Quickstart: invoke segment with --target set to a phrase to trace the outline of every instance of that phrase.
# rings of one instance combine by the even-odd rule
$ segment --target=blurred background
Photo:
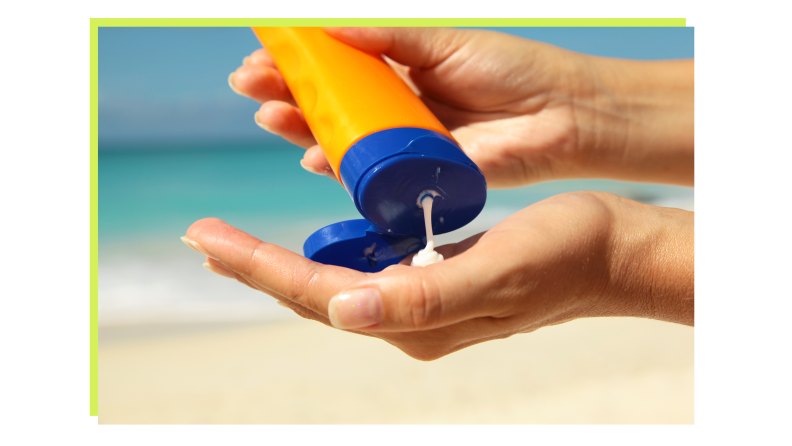
[[[259,44],[249,28],[99,28],[99,422],[106,423],[693,423],[693,329],[650,320],[602,319],[576,321],[504,340],[477,345],[428,364],[413,360],[382,341],[341,332],[298,318],[265,295],[202,269],[203,258],[179,241],[190,224],[201,218],[215,216],[261,239],[302,254],[302,241],[316,229],[341,220],[360,218],[342,186],[300,168],[301,149],[261,130],[252,119],[259,105],[230,91],[226,79]],[[505,32],[593,55],[650,60],[694,57],[693,28],[497,28]],[[437,237],[440,244],[458,241],[489,228],[516,211],[560,192],[598,189],[648,203],[693,210],[692,188],[593,180],[545,182],[520,189],[490,191],[484,212],[469,226]]]

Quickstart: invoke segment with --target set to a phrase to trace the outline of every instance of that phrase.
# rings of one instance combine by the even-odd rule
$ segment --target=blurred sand
[[[201,423],[320,424],[546,424],[550,423],[693,424],[693,328],[642,319],[586,319],[473,346],[433,362],[416,361],[383,341],[338,331],[297,317],[283,322],[245,325],[103,329],[100,333],[99,356],[99,422],[103,424]]]

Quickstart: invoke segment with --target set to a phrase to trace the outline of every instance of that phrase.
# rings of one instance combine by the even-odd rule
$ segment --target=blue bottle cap
[[[353,220],[336,223],[316,231],[304,243],[304,255],[310,259],[325,264],[341,266],[365,272],[378,272],[425,247],[425,222],[420,200],[427,194],[434,195],[432,225],[435,235],[456,230],[473,220],[483,209],[486,199],[486,182],[480,170],[462,151],[454,140],[440,133],[420,128],[394,128],[377,132],[360,139],[348,149],[340,165],[340,178],[365,220]]]
[[[363,219],[338,222],[325,227],[315,232],[305,241],[303,249],[305,257],[320,263],[345,267],[364,272],[379,272],[391,265],[397,264],[407,256],[423,248],[426,244],[422,238],[414,237],[395,236]]]
[[[486,181],[480,170],[464,153],[453,139],[434,131],[417,128],[394,128],[376,132],[361,139],[349,148],[340,165],[340,178],[364,218],[379,227],[389,229],[394,233],[426,236],[423,211],[419,204],[419,197],[429,190],[435,196],[433,207],[432,226],[435,233],[440,234],[456,230],[473,220],[483,209],[486,199]]]

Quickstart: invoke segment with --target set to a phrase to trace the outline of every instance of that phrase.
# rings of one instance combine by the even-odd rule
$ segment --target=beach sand
[[[693,328],[662,322],[630,318],[584,319],[470,347],[433,362],[418,362],[381,340],[345,333],[295,316],[279,322],[220,325],[178,325],[100,329],[99,358],[99,423],[104,424],[189,424],[194,423],[261,424],[693,424]]]

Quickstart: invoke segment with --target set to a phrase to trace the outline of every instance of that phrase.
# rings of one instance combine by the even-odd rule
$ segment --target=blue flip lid
[[[320,263],[346,267],[364,272],[378,272],[391,265],[397,264],[407,256],[418,251],[426,245],[424,239],[417,237],[390,236],[387,231],[376,227],[365,219],[338,222],[325,227],[315,232],[304,242],[304,255],[312,260]]]
[[[418,202],[427,192],[435,196],[432,215],[432,225],[435,235],[456,230],[473,220],[483,209],[486,199],[486,182],[480,170],[464,153],[453,139],[434,131],[417,128],[394,128],[380,131],[364,137],[349,148],[340,165],[340,179],[352,198],[358,210],[365,219],[340,222],[321,229],[309,237],[304,246],[304,255],[315,261],[371,272],[379,271],[424,247],[426,234],[423,210]],[[370,253],[363,253],[368,247],[374,250],[383,249],[379,255]]]

